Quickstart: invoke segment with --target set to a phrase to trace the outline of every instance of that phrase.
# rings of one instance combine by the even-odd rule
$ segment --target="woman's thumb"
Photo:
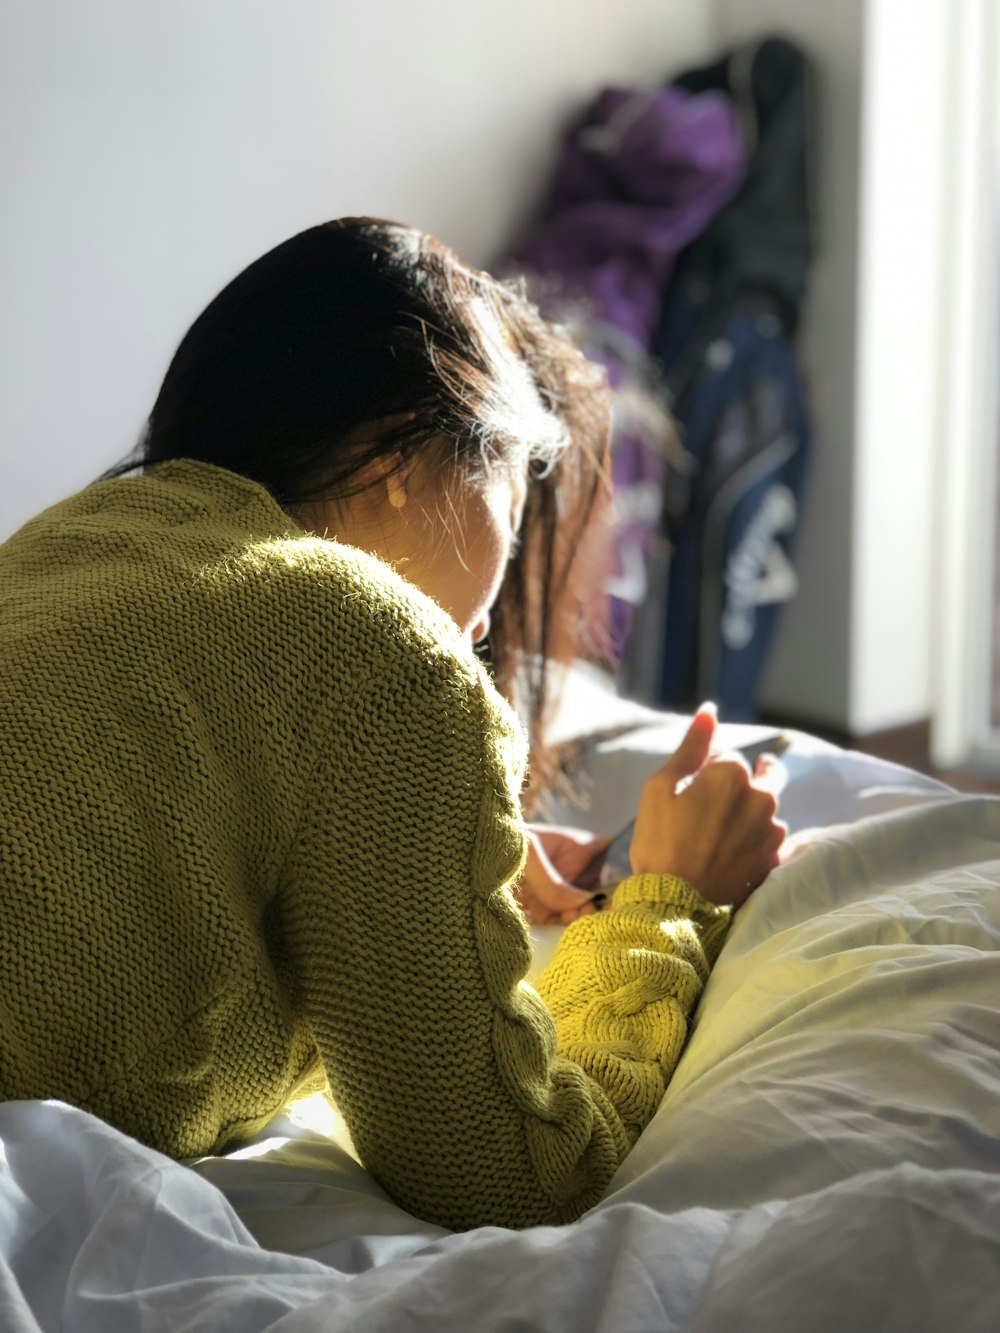
[[[715,703],[703,703],[695,714],[679,746],[664,766],[677,783],[688,777],[692,777],[700,771],[708,759],[717,723],[717,712]]]

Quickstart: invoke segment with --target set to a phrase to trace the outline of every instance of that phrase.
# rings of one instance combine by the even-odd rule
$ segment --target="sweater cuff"
[[[619,907],[637,903],[660,904],[677,908],[680,914],[701,922],[721,918],[728,919],[730,909],[710,902],[685,880],[677,876],[666,874],[639,874],[628,877],[614,889],[611,906]]]

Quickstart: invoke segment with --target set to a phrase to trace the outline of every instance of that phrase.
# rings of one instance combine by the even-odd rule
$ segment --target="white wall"
[[[941,402],[946,354],[942,317],[949,151],[949,46],[956,5],[950,0],[884,0],[869,0],[866,13],[862,137],[861,216],[855,465],[852,524],[854,546],[849,729],[860,734],[929,716],[932,710],[931,663],[935,600],[937,459],[950,451],[942,431]]]
[[[800,554],[801,594],[785,616],[765,683],[765,706],[859,733],[925,716],[930,712],[935,469],[946,442],[937,433],[941,204],[945,196],[950,0],[504,0],[375,0],[353,7],[322,0],[87,0],[5,0],[0,24],[0,539],[36,510],[91,479],[133,444],[176,342],[199,309],[234,272],[279,239],[319,219],[358,211],[401,217],[435,231],[475,262],[488,262],[537,199],[564,119],[604,82],[652,82],[739,40],[777,30],[803,43],[817,66],[818,253],[803,331],[803,357],[815,418],[816,444]]]
[[[0,12],[0,292],[0,540],[37,509],[83,484],[131,449],[175,344],[192,318],[227,279],[268,246],[320,219],[359,212],[398,217],[435,231],[473,262],[488,262],[537,198],[563,120],[606,81],[653,82],[713,50],[711,0],[418,0],[373,0],[357,5],[305,0],[6,0]]]
[[[1000,618],[998,614],[1000,535],[1000,451],[1000,386],[996,372],[1000,359],[1000,244],[997,182],[1000,144],[1000,17],[994,0],[963,0],[950,42],[951,64],[947,244],[942,322],[945,347],[940,439],[936,472],[939,524],[933,540],[937,587],[932,660],[933,715],[932,752],[935,763],[945,768],[967,764],[1000,773],[1000,727],[996,709],[996,675],[1000,661]]]

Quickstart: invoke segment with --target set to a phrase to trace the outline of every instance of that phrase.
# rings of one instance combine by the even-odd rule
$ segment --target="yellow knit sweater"
[[[519,727],[445,614],[379,560],[303,533],[259,486],[204,464],[179,461],[139,477],[99,483],[34,519],[0,549],[0,1097],[66,1099],[175,1157],[216,1151],[265,1123],[306,1079],[324,1072],[366,1166],[401,1205],[449,1228],[569,1221],[594,1203],[657,1106],[684,1041],[687,1021],[728,918],[673,877],[635,876],[616,891],[612,909],[570,926],[536,991],[522,981],[530,959],[526,928],[511,893],[526,847],[518,800],[525,750]]]

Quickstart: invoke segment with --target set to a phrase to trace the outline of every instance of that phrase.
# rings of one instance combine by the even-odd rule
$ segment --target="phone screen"
[[[603,889],[612,886],[631,875],[630,850],[635,821],[633,819],[615,838],[602,856],[602,861],[596,885]],[[765,754],[780,755],[790,746],[790,739],[782,733],[774,733],[756,742],[743,746],[735,747],[747,761],[752,769],[760,757]]]

